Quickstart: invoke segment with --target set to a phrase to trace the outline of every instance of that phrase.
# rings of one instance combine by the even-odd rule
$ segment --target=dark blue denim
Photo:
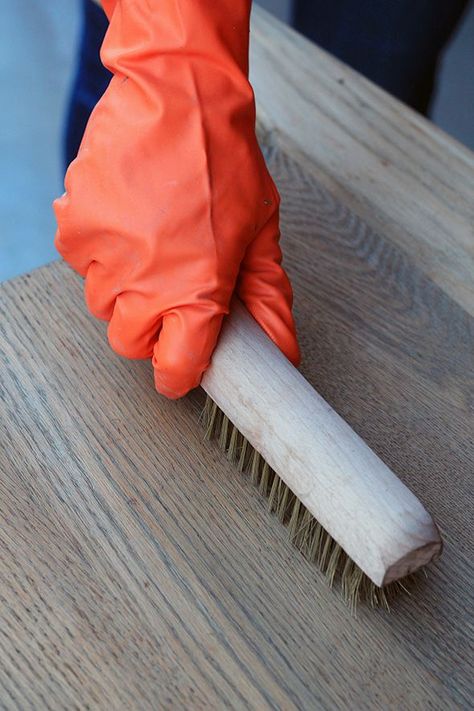
[[[293,24],[301,32],[403,101],[422,113],[427,113],[434,86],[437,65],[440,55],[469,0],[294,0]],[[89,115],[108,85],[111,75],[100,62],[99,50],[107,28],[107,20],[102,10],[91,0],[82,0],[83,24],[77,73],[73,87],[65,135],[65,162],[67,167],[77,153]]]

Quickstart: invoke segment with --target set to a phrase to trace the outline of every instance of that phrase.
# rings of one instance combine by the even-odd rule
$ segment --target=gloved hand
[[[108,339],[115,352],[130,358],[153,358],[156,388],[167,397],[178,398],[197,385],[209,362],[234,290],[257,321],[292,362],[297,363],[299,355],[291,311],[292,297],[290,284],[280,265],[278,195],[256,140],[254,96],[248,80],[248,53],[250,0],[106,0],[105,7],[111,21],[102,49],[102,61],[115,75],[91,117],[78,155],[66,174],[66,193],[54,203],[58,224],[56,247],[68,263],[86,278],[85,291],[88,308],[97,317],[109,321]]]

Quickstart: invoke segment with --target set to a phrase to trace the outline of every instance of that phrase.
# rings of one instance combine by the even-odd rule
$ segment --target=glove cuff
[[[161,58],[171,56],[205,61],[229,67],[237,68],[248,78],[248,61],[251,0],[104,0],[103,6],[111,22],[101,52],[102,62],[114,73],[126,73],[127,66],[157,61]]]

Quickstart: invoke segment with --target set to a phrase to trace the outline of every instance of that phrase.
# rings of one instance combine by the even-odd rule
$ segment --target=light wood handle
[[[327,531],[377,586],[382,586],[407,575],[441,554],[442,542],[437,527],[428,513],[415,496],[310,385],[300,373],[281,353],[240,303],[236,301],[226,321],[210,367],[202,379],[202,387],[284,481]]]

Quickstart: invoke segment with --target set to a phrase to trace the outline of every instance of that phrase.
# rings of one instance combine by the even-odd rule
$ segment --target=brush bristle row
[[[397,582],[383,588],[378,587],[372,582],[316,520],[308,510],[276,473],[230,421],[208,395],[202,415],[206,439],[215,439],[229,460],[235,463],[239,471],[249,474],[252,482],[267,499],[269,510],[277,515],[280,521],[287,526],[290,540],[310,561],[315,563],[325,575],[331,588],[338,579],[343,597],[354,612],[359,602],[366,601],[373,607],[384,607],[389,610],[389,599],[401,589],[406,590],[403,584]]]

